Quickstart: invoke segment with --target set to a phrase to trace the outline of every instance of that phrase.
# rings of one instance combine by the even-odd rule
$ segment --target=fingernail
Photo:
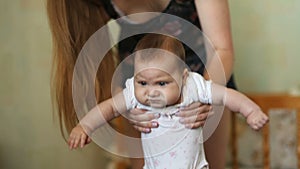
[[[155,118],[159,118],[160,117],[160,113],[158,113],[154,114],[154,116]]]
[[[157,122],[152,122],[152,127],[157,127],[158,126]]]
[[[150,130],[151,129],[148,128],[144,129],[144,132],[150,132]]]

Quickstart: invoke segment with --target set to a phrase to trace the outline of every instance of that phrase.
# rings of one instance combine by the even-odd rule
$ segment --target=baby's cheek
[[[145,97],[143,93],[144,93],[143,90],[136,88],[135,92],[135,96],[138,101],[143,104],[145,101]]]
[[[174,90],[170,90],[169,92],[169,96],[167,97],[168,99],[168,104],[175,104],[179,102],[180,98],[180,93],[178,91]]]

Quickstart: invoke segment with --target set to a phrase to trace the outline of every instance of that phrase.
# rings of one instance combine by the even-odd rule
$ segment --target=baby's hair
[[[165,50],[172,53],[178,57],[183,61],[185,61],[185,51],[183,46],[181,42],[175,38],[167,35],[159,34],[155,34],[151,33],[146,35],[140,40],[136,46],[135,51],[136,52],[138,52],[140,50],[152,48],[155,49],[160,49]],[[145,55],[139,56],[139,59],[146,60],[152,60],[152,59],[157,56],[155,55],[151,54],[153,55]]]
[[[184,64],[185,58],[185,51],[183,46],[181,42],[175,38],[167,35],[159,34],[155,34],[151,33],[144,36],[138,43],[135,48],[134,63],[135,64],[139,63],[140,61],[144,62],[148,62],[158,58],[161,57],[172,57],[172,55],[179,58],[177,58],[178,70],[181,71],[188,67]]]

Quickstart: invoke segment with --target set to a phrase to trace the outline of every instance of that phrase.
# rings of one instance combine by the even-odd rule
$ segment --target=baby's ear
[[[182,74],[183,78],[183,85],[187,84],[186,83],[186,80],[188,76],[188,70],[186,67],[183,71],[183,76]]]

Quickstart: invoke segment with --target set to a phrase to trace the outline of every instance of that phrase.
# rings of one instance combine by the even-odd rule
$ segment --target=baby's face
[[[179,71],[176,62],[168,58],[166,59],[156,59],[155,61],[143,62],[143,61],[135,63],[135,69],[134,84],[135,96],[140,103],[153,107],[159,108],[163,108],[163,107],[180,103],[181,99],[181,92],[184,79],[184,72]]]
[[[135,95],[138,101],[143,104],[146,105],[153,107],[160,108],[170,105],[173,105],[180,102],[181,91],[182,85],[182,76],[178,75],[173,76],[173,77],[168,73],[158,69],[154,68],[147,68],[137,73],[134,79],[134,83]]]

